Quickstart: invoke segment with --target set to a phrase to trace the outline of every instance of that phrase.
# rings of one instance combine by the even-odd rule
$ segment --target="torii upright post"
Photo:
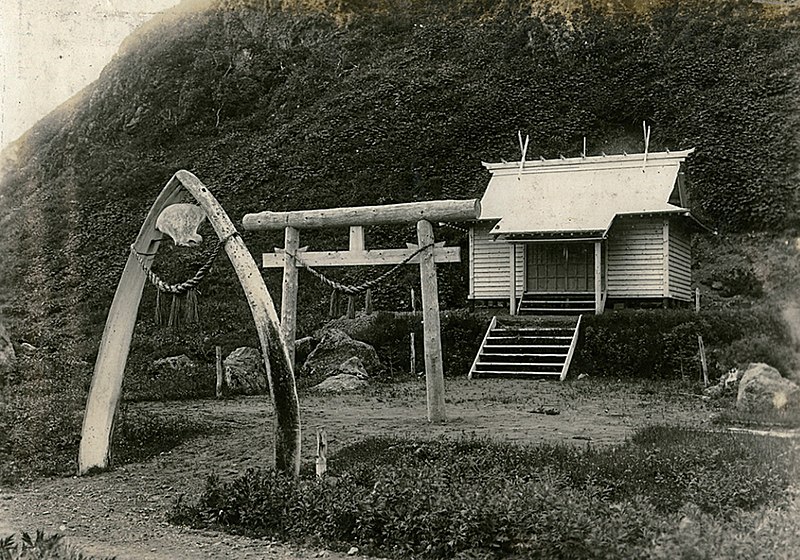
[[[434,238],[432,224],[426,220],[419,220],[417,224],[417,234],[419,247],[425,247],[420,256],[420,277],[423,319],[423,333],[425,353],[426,385],[428,422],[446,422],[444,395],[443,367],[440,332],[440,323],[436,266],[434,258]]]
[[[294,254],[308,267],[394,265],[405,262],[412,264],[419,263],[422,294],[428,416],[430,422],[445,422],[443,366],[441,343],[436,262],[460,262],[460,250],[456,247],[443,247],[443,243],[435,243],[431,222],[468,221],[477,219],[480,215],[480,202],[474,200],[444,200],[386,205],[283,212],[265,212],[245,215],[242,222],[246,230],[286,230],[286,249],[263,255],[263,267],[284,268],[284,298],[281,308],[282,319],[294,325],[296,320],[297,271]],[[365,250],[363,226],[397,224],[417,223],[418,244],[402,249]],[[350,227],[350,246],[348,251],[308,252],[299,246],[297,234],[289,230],[323,227]],[[291,349],[294,345],[294,327],[283,326],[286,345]]]

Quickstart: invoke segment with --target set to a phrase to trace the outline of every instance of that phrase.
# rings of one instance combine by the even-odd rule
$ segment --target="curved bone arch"
[[[275,307],[257,266],[225,211],[201,181],[190,172],[181,169],[174,175],[154,202],[132,247],[142,257],[146,267],[150,267],[163,236],[156,226],[160,216],[172,205],[177,206],[184,188],[196,200],[202,213],[197,226],[206,215],[218,238],[225,241],[225,250],[238,277],[251,310],[261,345],[275,413],[274,454],[275,468],[279,471],[298,475],[300,463],[300,431],[299,406],[292,363],[289,358],[286,342],[282,337]],[[124,373],[146,276],[135,255],[131,254],[128,259],[110,309],[95,366],[84,418],[78,461],[80,474],[109,468],[113,421],[120,397]],[[190,237],[183,237],[184,229],[175,243],[191,241],[196,233],[196,226],[189,231]],[[187,213],[196,216],[197,211],[191,210]]]

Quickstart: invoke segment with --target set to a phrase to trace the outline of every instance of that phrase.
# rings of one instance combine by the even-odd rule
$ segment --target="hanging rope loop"
[[[219,252],[225,241],[221,239],[216,242],[215,247],[203,265],[198,270],[192,278],[177,284],[171,284],[164,281],[146,265],[142,256],[136,251],[134,246],[131,244],[131,252],[136,258],[140,266],[151,284],[157,288],[159,292],[179,296],[184,295],[190,291],[195,289],[203,280],[210,271]]]
[[[326,276],[302,261],[296,253],[284,252],[295,261],[296,265],[304,268],[323,283],[337,292],[352,296],[358,295],[381,283],[400,270],[400,268],[408,263],[425,250],[435,246],[431,243],[420,247],[401,262],[395,265],[389,270],[374,279],[365,282],[359,285],[346,285],[341,283]]]

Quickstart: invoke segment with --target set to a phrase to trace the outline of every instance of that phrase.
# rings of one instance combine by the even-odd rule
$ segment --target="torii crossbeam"
[[[284,212],[266,212],[244,215],[243,227],[248,230],[285,230],[285,247],[262,255],[263,268],[284,268],[281,313],[281,331],[293,363],[296,328],[296,313],[298,278],[296,258],[285,258],[286,254],[295,255],[307,266],[351,266],[396,265],[408,260],[409,264],[419,263],[422,301],[428,416],[429,422],[444,422],[446,418],[444,403],[444,389],[436,263],[460,262],[460,248],[450,248],[434,242],[432,222],[471,221],[481,216],[479,200],[446,200],[385,205]],[[364,243],[364,226],[412,223],[417,222],[417,245],[408,244],[407,248],[366,250]],[[308,252],[306,248],[299,248],[299,230],[325,227],[350,227],[349,251]]]

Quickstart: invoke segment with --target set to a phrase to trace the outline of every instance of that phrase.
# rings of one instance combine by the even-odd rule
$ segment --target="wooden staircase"
[[[476,376],[502,376],[556,378],[562,380],[566,377],[576,345],[581,319],[580,314],[576,317],[539,316],[533,317],[506,316],[493,318],[469,373],[470,379]]]
[[[554,315],[579,315],[583,313],[593,313],[595,309],[595,297],[593,292],[526,292],[521,296],[517,309],[517,315],[543,315],[547,316]]]

